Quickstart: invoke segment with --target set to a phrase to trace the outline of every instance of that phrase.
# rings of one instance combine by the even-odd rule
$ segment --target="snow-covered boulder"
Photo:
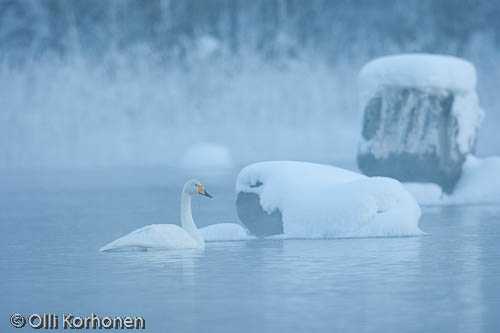
[[[415,197],[419,204],[426,205],[445,205],[468,204],[500,204],[500,177],[497,176],[500,171],[500,157],[491,157],[482,159],[472,156],[468,156],[463,168],[462,176],[457,184],[454,192],[450,194],[443,193],[439,186],[431,183],[405,183],[404,186]]]
[[[237,204],[238,216],[252,233],[259,236],[280,235],[286,238],[322,238],[407,236],[423,234],[418,226],[421,211],[416,201],[397,180],[383,177],[370,178],[354,172],[330,166],[303,162],[276,161],[258,163],[247,166],[238,175],[236,189],[238,195]]]
[[[386,176],[409,182],[432,182],[440,185],[446,193],[451,193],[461,174],[463,164],[467,155],[474,152],[477,134],[483,115],[475,89],[476,83],[476,71],[472,64],[464,60],[450,56],[419,54],[380,57],[365,65],[359,74],[360,106],[363,116],[362,140],[360,144],[357,159],[360,170],[368,176]]]
[[[233,163],[229,149],[222,145],[214,143],[204,142],[200,142],[189,147],[184,154],[181,161],[181,167],[188,169],[226,169],[232,167]]]

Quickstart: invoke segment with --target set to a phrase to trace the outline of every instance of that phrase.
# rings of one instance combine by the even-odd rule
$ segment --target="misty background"
[[[366,62],[376,57],[397,53],[420,52],[447,54],[465,58],[475,64],[478,74],[478,95],[486,116],[480,130],[477,152],[479,156],[500,154],[498,82],[500,78],[500,2],[459,0],[449,1],[417,0],[408,1],[314,0],[217,0],[205,1],[183,0],[112,0],[1,0],[0,5],[0,168],[95,167],[177,165],[187,147],[198,142],[215,142],[229,147],[237,164],[261,160],[293,159],[354,165],[361,126],[361,115],[357,103],[357,73]]]

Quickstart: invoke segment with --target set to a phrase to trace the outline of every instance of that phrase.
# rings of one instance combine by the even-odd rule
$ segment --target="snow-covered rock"
[[[444,205],[467,204],[500,204],[500,177],[497,176],[500,171],[500,157],[491,157],[482,159],[472,156],[468,156],[463,168],[463,173],[461,178],[457,184],[454,192],[449,195],[445,194],[438,185],[430,183],[405,183],[404,185],[409,192],[415,197],[419,204],[426,205]]]
[[[280,234],[286,238],[322,238],[411,236],[423,234],[418,225],[421,212],[415,200],[397,180],[381,177],[370,178],[350,171],[330,166],[303,162],[276,161],[258,163],[247,166],[238,175],[236,189],[238,194],[237,207],[239,217],[252,233],[261,236]],[[274,214],[274,218],[266,220],[266,216]],[[250,202],[245,202],[250,197]]]
[[[225,146],[214,143],[203,142],[192,145],[188,148],[182,158],[181,163],[181,167],[189,169],[224,169],[232,167],[233,164],[230,151]]]
[[[393,177],[401,181],[438,183],[448,194],[452,191],[461,174],[463,164],[467,155],[474,152],[477,134],[483,115],[475,89],[476,83],[476,74],[474,66],[467,61],[450,56],[419,54],[410,54],[384,57],[373,60],[364,66],[359,75],[360,107],[364,116],[361,142],[358,153],[358,166],[365,175]]]

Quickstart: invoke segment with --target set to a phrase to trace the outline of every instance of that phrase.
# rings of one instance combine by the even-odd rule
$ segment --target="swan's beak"
[[[205,189],[202,185],[198,185],[197,187],[198,191],[198,193],[209,198],[213,198],[208,192],[207,193]]]

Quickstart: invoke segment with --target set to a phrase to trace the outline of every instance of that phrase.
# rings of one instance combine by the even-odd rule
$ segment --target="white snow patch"
[[[395,86],[427,88],[431,87],[440,88],[444,88],[456,92],[465,92],[474,91],[476,86],[476,71],[474,65],[467,61],[456,57],[442,55],[424,54],[402,54],[377,58],[367,63],[361,70],[359,76],[359,83],[362,90],[368,90],[372,92],[382,86]]]
[[[181,165],[182,167],[190,169],[222,169],[231,168],[233,164],[229,149],[222,145],[214,143],[203,142],[192,145],[188,148],[182,158]]]
[[[443,193],[438,185],[430,183],[405,183],[404,186],[417,200],[421,205],[446,205],[469,204],[500,204],[500,177],[497,176],[500,171],[500,157],[491,157],[482,159],[469,155],[463,167],[463,173],[454,191],[450,196]]]
[[[424,205],[434,205],[442,203],[448,199],[448,196],[444,193],[439,185],[432,183],[402,183],[405,187],[413,196],[419,204]]]
[[[418,225],[421,212],[416,201],[397,180],[381,177],[368,177],[346,170],[330,166],[303,162],[277,161],[252,164],[243,169],[237,177],[236,191],[255,193],[260,196],[260,205],[269,213],[278,208],[282,213],[284,238],[325,238],[410,236],[423,234]]]
[[[247,230],[239,224],[233,223],[220,223],[201,228],[199,230],[202,236],[206,242],[225,241],[238,241],[256,239],[256,237],[249,234]]]

